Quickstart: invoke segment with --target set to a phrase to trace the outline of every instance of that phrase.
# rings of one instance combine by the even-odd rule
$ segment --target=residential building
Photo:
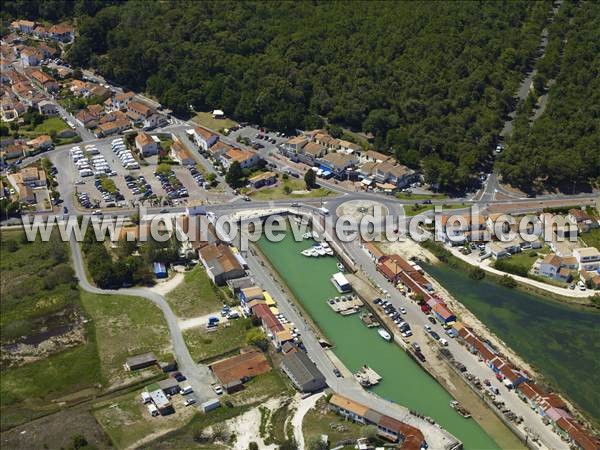
[[[35,85],[47,92],[55,92],[59,90],[59,85],[53,77],[39,69],[34,69],[29,72],[29,75]]]
[[[147,118],[151,116],[155,111],[148,105],[144,103],[137,101],[133,100],[128,102],[126,107],[127,111],[127,115],[133,122],[137,123],[141,123]]]
[[[248,179],[248,182],[251,187],[255,189],[261,188],[261,187],[274,184],[277,182],[277,174],[273,172],[263,172]]]
[[[129,91],[115,94],[113,99],[113,103],[114,107],[118,110],[125,110],[130,102],[134,99],[135,95],[133,92]]]
[[[49,38],[63,42],[71,42],[74,38],[74,29],[66,25],[61,24],[57,25],[53,25],[48,31]]]
[[[151,129],[162,126],[168,124],[168,120],[166,116],[155,112],[148,117],[144,119],[142,124],[144,129]]]
[[[219,382],[223,385],[238,381],[246,382],[255,377],[269,372],[271,367],[263,352],[254,349],[247,350],[237,355],[221,360],[214,362],[208,366]]]
[[[281,368],[290,379],[297,389],[303,392],[315,392],[325,388],[327,386],[325,378],[316,366],[302,350],[298,350],[289,352],[281,359]]]
[[[46,100],[44,100],[38,103],[38,110],[41,115],[46,116],[53,116],[58,115],[59,111],[58,110],[58,106],[56,103]]]
[[[306,164],[311,165],[315,165],[317,159],[325,155],[327,151],[326,147],[316,142],[309,142],[298,151],[296,156],[298,160]]]
[[[82,126],[86,128],[96,128],[99,124],[99,116],[93,113],[87,108],[79,111],[75,116],[76,121]]]
[[[332,140],[330,143],[334,148],[344,153],[350,154],[355,152],[359,152],[362,149],[360,145],[344,140],[338,139],[336,140]]]
[[[51,148],[53,144],[52,138],[48,135],[41,135],[27,142],[27,145],[35,151],[42,151],[47,150]]]
[[[600,252],[594,247],[587,247],[583,248],[577,248],[573,250],[573,255],[577,260],[579,264],[579,270],[584,271],[594,271],[600,268]]]
[[[329,401],[329,405],[330,409],[348,419],[355,422],[367,425],[372,425],[376,427],[378,435],[385,439],[395,443],[401,443],[403,449],[412,450],[417,450],[423,448],[427,448],[427,444],[422,433],[419,429],[363,405],[339,394],[333,394]]]
[[[42,52],[34,48],[30,47],[26,47],[21,51],[20,55],[21,61],[24,67],[38,66],[44,58]]]
[[[192,135],[194,139],[196,144],[202,149],[206,151],[214,144],[218,141],[219,138],[218,135],[207,129],[203,127],[197,126],[192,131]]]
[[[390,183],[401,188],[407,186],[414,178],[415,172],[405,166],[386,161],[375,166],[374,177],[377,182],[382,183]]]
[[[139,132],[135,139],[135,145],[139,152],[144,157],[152,156],[158,154],[158,144],[151,136],[143,132]]]
[[[216,285],[221,286],[225,284],[227,280],[242,277],[246,275],[245,271],[231,250],[231,248],[224,244],[208,244],[198,250],[199,256],[206,270],[209,277]]]
[[[196,161],[189,150],[187,148],[178,138],[175,137],[171,146],[170,155],[172,159],[182,165],[194,166],[196,163]]]
[[[125,131],[131,127],[130,121],[126,118],[122,118],[111,121],[105,122],[100,124],[94,132],[97,137],[102,137],[107,136]]]
[[[544,257],[544,258],[541,262],[539,267],[539,271],[540,275],[551,278],[555,278],[559,271],[561,266],[561,258],[553,253],[551,253]]]
[[[360,157],[362,163],[370,162],[374,162],[380,164],[391,160],[391,156],[375,151],[369,150],[370,151],[363,152]]]
[[[28,33],[28,34],[32,33],[36,25],[36,23],[32,21],[26,20],[24,20],[20,19],[22,20],[18,20],[11,22],[10,28],[14,29],[23,33]]]
[[[579,230],[579,232],[587,232],[600,226],[598,219],[583,210],[574,208],[574,209],[569,210],[568,218],[571,222],[576,223]]]
[[[329,153],[318,160],[321,170],[332,172],[334,177],[338,179],[345,179],[347,176],[347,170],[353,167],[357,163],[357,159],[352,155],[341,153]]]
[[[253,151],[240,149],[236,148],[232,148],[225,153],[220,156],[220,160],[224,168],[229,168],[234,161],[237,161],[240,165],[242,169],[246,168],[250,168],[256,165],[260,161],[260,157],[258,153]]]

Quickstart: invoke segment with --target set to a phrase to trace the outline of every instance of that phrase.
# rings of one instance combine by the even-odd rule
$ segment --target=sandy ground
[[[353,200],[344,203],[337,208],[336,213],[339,217],[345,215],[354,217],[359,220],[364,216],[367,215],[373,216],[377,214],[384,218],[388,213],[388,209],[382,204],[376,201],[368,200]]]
[[[309,410],[315,407],[317,400],[325,394],[322,392],[304,399],[298,394],[294,397],[294,401],[293,405],[297,408],[291,422],[293,426],[295,440],[299,450],[305,450],[305,445],[302,425],[304,417]]]
[[[405,239],[407,240],[393,242],[387,241],[383,241],[378,244],[382,251],[387,254],[396,254],[400,255],[406,259],[410,259],[412,257],[416,257],[420,259],[434,263],[438,262],[438,258],[429,251],[419,245],[411,239]]]
[[[183,281],[184,277],[184,273],[176,273],[173,277],[163,282],[159,282],[154,286],[149,289],[161,295],[165,295],[169,292],[175,288]]]
[[[247,450],[250,442],[256,442],[261,450],[275,450],[278,445],[266,445],[260,435],[261,414],[257,406],[256,407],[241,415],[230,420],[225,423],[229,432],[236,434],[236,441],[233,447],[236,450]],[[260,405],[267,408],[272,412],[278,408],[281,402],[282,398],[274,398]]]
[[[227,317],[222,317],[219,310],[215,312],[209,313],[205,315],[199,316],[189,319],[183,320],[179,320],[178,323],[181,330],[184,330],[197,327],[204,326],[208,324],[208,317],[215,316],[219,318],[219,324],[222,324],[228,321]]]

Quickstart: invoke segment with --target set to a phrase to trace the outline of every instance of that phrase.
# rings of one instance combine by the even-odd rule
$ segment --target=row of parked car
[[[152,188],[143,175],[141,175],[137,178],[131,175],[125,175],[124,178],[127,185],[134,195],[139,195],[143,198],[148,198],[154,195]]]
[[[160,173],[155,171],[154,174],[161,183],[161,185],[167,194],[170,199],[190,197],[187,188],[185,188],[176,176],[172,169],[169,174]]]
[[[97,188],[106,204],[107,207],[112,207],[116,206],[115,202],[123,201],[124,197],[118,190],[118,188],[116,192],[110,192],[106,190],[102,183],[102,179],[101,178],[94,180],[95,187]]]
[[[114,153],[118,156],[124,168],[131,170],[140,169],[139,163],[135,159],[131,151],[126,147],[124,143],[123,138],[117,138],[112,141],[112,149]]]
[[[198,185],[198,186],[207,188],[206,187],[206,182],[203,175],[199,172],[195,166],[188,166],[190,173]]]
[[[403,320],[402,315],[406,314],[406,310],[403,306],[399,309],[395,308],[388,300],[383,300],[378,298],[373,301],[377,305],[384,311],[386,315],[392,319],[397,326],[402,336],[406,338],[412,336],[412,331],[410,326],[407,322]]]

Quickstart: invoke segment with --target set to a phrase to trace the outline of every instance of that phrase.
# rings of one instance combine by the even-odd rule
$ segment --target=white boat
[[[324,249],[326,254],[326,255],[331,256],[335,255],[334,254],[333,250],[329,248],[328,249]]]
[[[326,255],[326,251],[320,246],[318,246],[313,248],[316,253],[320,256],[324,256]]]
[[[304,238],[302,239],[311,239],[312,237],[312,233],[308,232],[306,233],[304,233],[302,237]]]
[[[345,268],[343,264],[340,262],[338,262],[337,264],[337,268],[341,271],[339,272],[345,272]]]
[[[392,338],[390,334],[384,329],[383,328],[379,328],[378,330],[378,334],[385,340],[389,342]]]
[[[312,251],[311,249],[307,249],[302,251],[301,250],[301,254],[305,256],[312,256]]]

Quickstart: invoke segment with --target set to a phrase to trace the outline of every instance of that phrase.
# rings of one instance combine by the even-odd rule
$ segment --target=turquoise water
[[[445,265],[424,265],[425,270],[436,279],[456,298],[468,308],[501,339],[533,366],[558,390],[564,393],[580,407],[600,423],[600,339],[600,311],[571,307],[547,300],[542,297],[507,288],[485,280],[473,281],[464,273]]]
[[[335,354],[353,372],[365,364],[370,366],[383,377],[383,382],[372,390],[380,396],[431,417],[443,427],[463,442],[466,449],[498,449],[497,445],[474,420],[465,419],[461,417],[448,406],[452,399],[446,391],[424,371],[399,347],[380,338],[375,329],[369,329],[364,326],[357,315],[346,317],[334,313],[326,303],[326,299],[339,295],[330,281],[331,275],[337,271],[335,258],[307,258],[299,254],[300,251],[309,247],[311,241],[295,242],[289,233],[281,243],[272,243],[263,238],[258,243],[261,249],[312,318],[335,346]]]

